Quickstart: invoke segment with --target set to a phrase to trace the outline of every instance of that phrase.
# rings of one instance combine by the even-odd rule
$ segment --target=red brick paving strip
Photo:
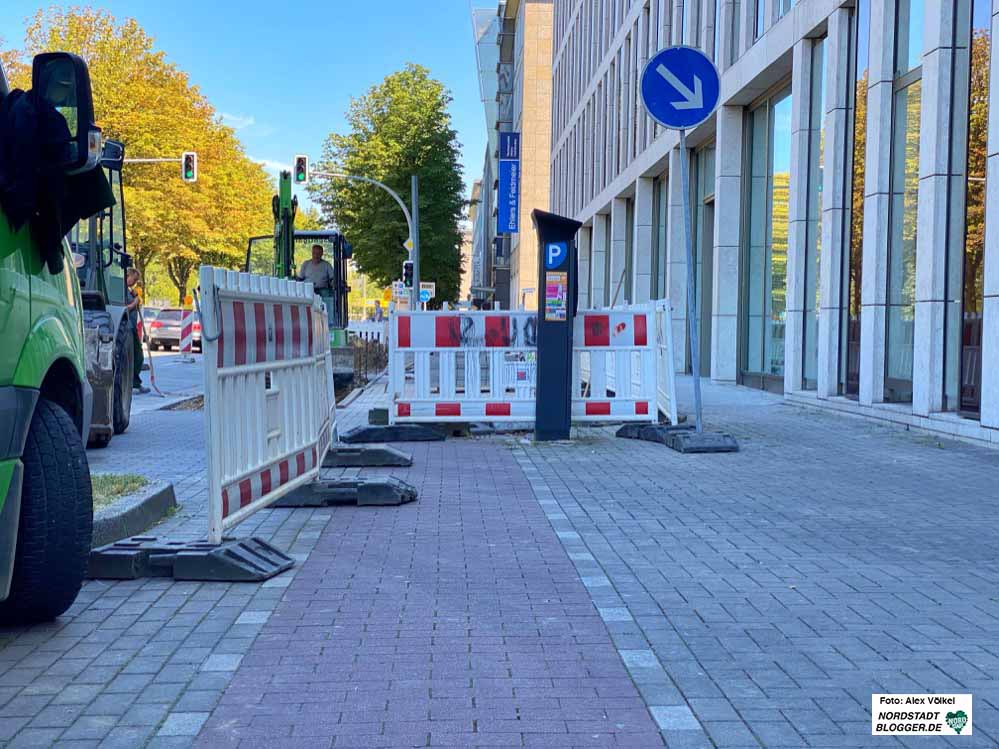
[[[404,447],[414,453],[414,467],[393,473],[419,487],[420,501],[400,508],[337,508],[307,562],[303,563],[200,734],[199,745],[208,747],[489,746],[662,746],[662,739],[575,570],[507,445],[498,440],[456,440]]]

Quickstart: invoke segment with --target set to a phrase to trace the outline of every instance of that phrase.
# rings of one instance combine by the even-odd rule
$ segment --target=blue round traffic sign
[[[720,93],[720,79],[715,65],[700,49],[684,46],[676,46],[660,50],[647,64],[642,74],[641,91],[643,102],[650,116],[665,127],[675,129],[685,129],[694,127],[710,117],[717,106]]]

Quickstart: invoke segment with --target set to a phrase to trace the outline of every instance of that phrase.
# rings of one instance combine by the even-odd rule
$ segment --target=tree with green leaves
[[[421,280],[437,282],[437,303],[457,298],[461,273],[461,232],[459,226],[465,204],[459,145],[448,108],[452,100],[450,93],[421,66],[410,64],[404,69],[390,75],[360,98],[352,99],[347,118],[351,132],[328,136],[317,171],[335,171],[379,180],[391,187],[411,206],[411,175],[419,175],[421,262]],[[321,207],[326,224],[337,226],[354,247],[354,259],[359,270],[382,286],[400,277],[402,262],[407,257],[403,245],[409,234],[405,218],[396,202],[383,190],[363,183],[320,180],[309,186],[313,198]]]

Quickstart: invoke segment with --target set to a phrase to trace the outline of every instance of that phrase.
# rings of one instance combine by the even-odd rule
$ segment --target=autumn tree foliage
[[[51,49],[78,53],[89,63],[96,117],[105,137],[123,141],[127,158],[175,158],[185,151],[197,151],[199,163],[198,183],[182,182],[179,164],[125,165],[123,172],[129,250],[147,283],[165,273],[179,301],[187,294],[194,271],[203,263],[236,268],[244,256],[247,236],[272,232],[271,197],[274,187],[263,167],[248,158],[234,131],[222,123],[219,114],[188,76],[173,63],[134,19],[119,20],[104,10],[52,8],[38,12],[27,27],[23,49],[6,53],[3,59],[15,87],[30,88],[30,59],[37,53]]]

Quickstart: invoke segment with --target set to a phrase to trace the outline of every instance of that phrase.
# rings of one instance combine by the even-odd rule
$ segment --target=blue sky
[[[318,156],[325,136],[332,131],[345,131],[344,113],[350,100],[410,61],[424,65],[453,92],[452,118],[463,147],[466,189],[480,173],[486,141],[485,118],[479,94],[469,0],[382,0],[376,3],[353,0],[301,0],[288,4],[251,0],[94,0],[91,4],[120,17],[135,17],[172,61],[188,73],[230,125],[236,128],[248,154],[274,168],[289,164],[296,152]],[[0,43],[5,48],[22,46],[25,20],[44,4],[27,0],[1,0],[0,5]],[[78,1],[51,3],[60,7],[82,4]],[[490,5],[483,0],[476,0],[475,5]]]

